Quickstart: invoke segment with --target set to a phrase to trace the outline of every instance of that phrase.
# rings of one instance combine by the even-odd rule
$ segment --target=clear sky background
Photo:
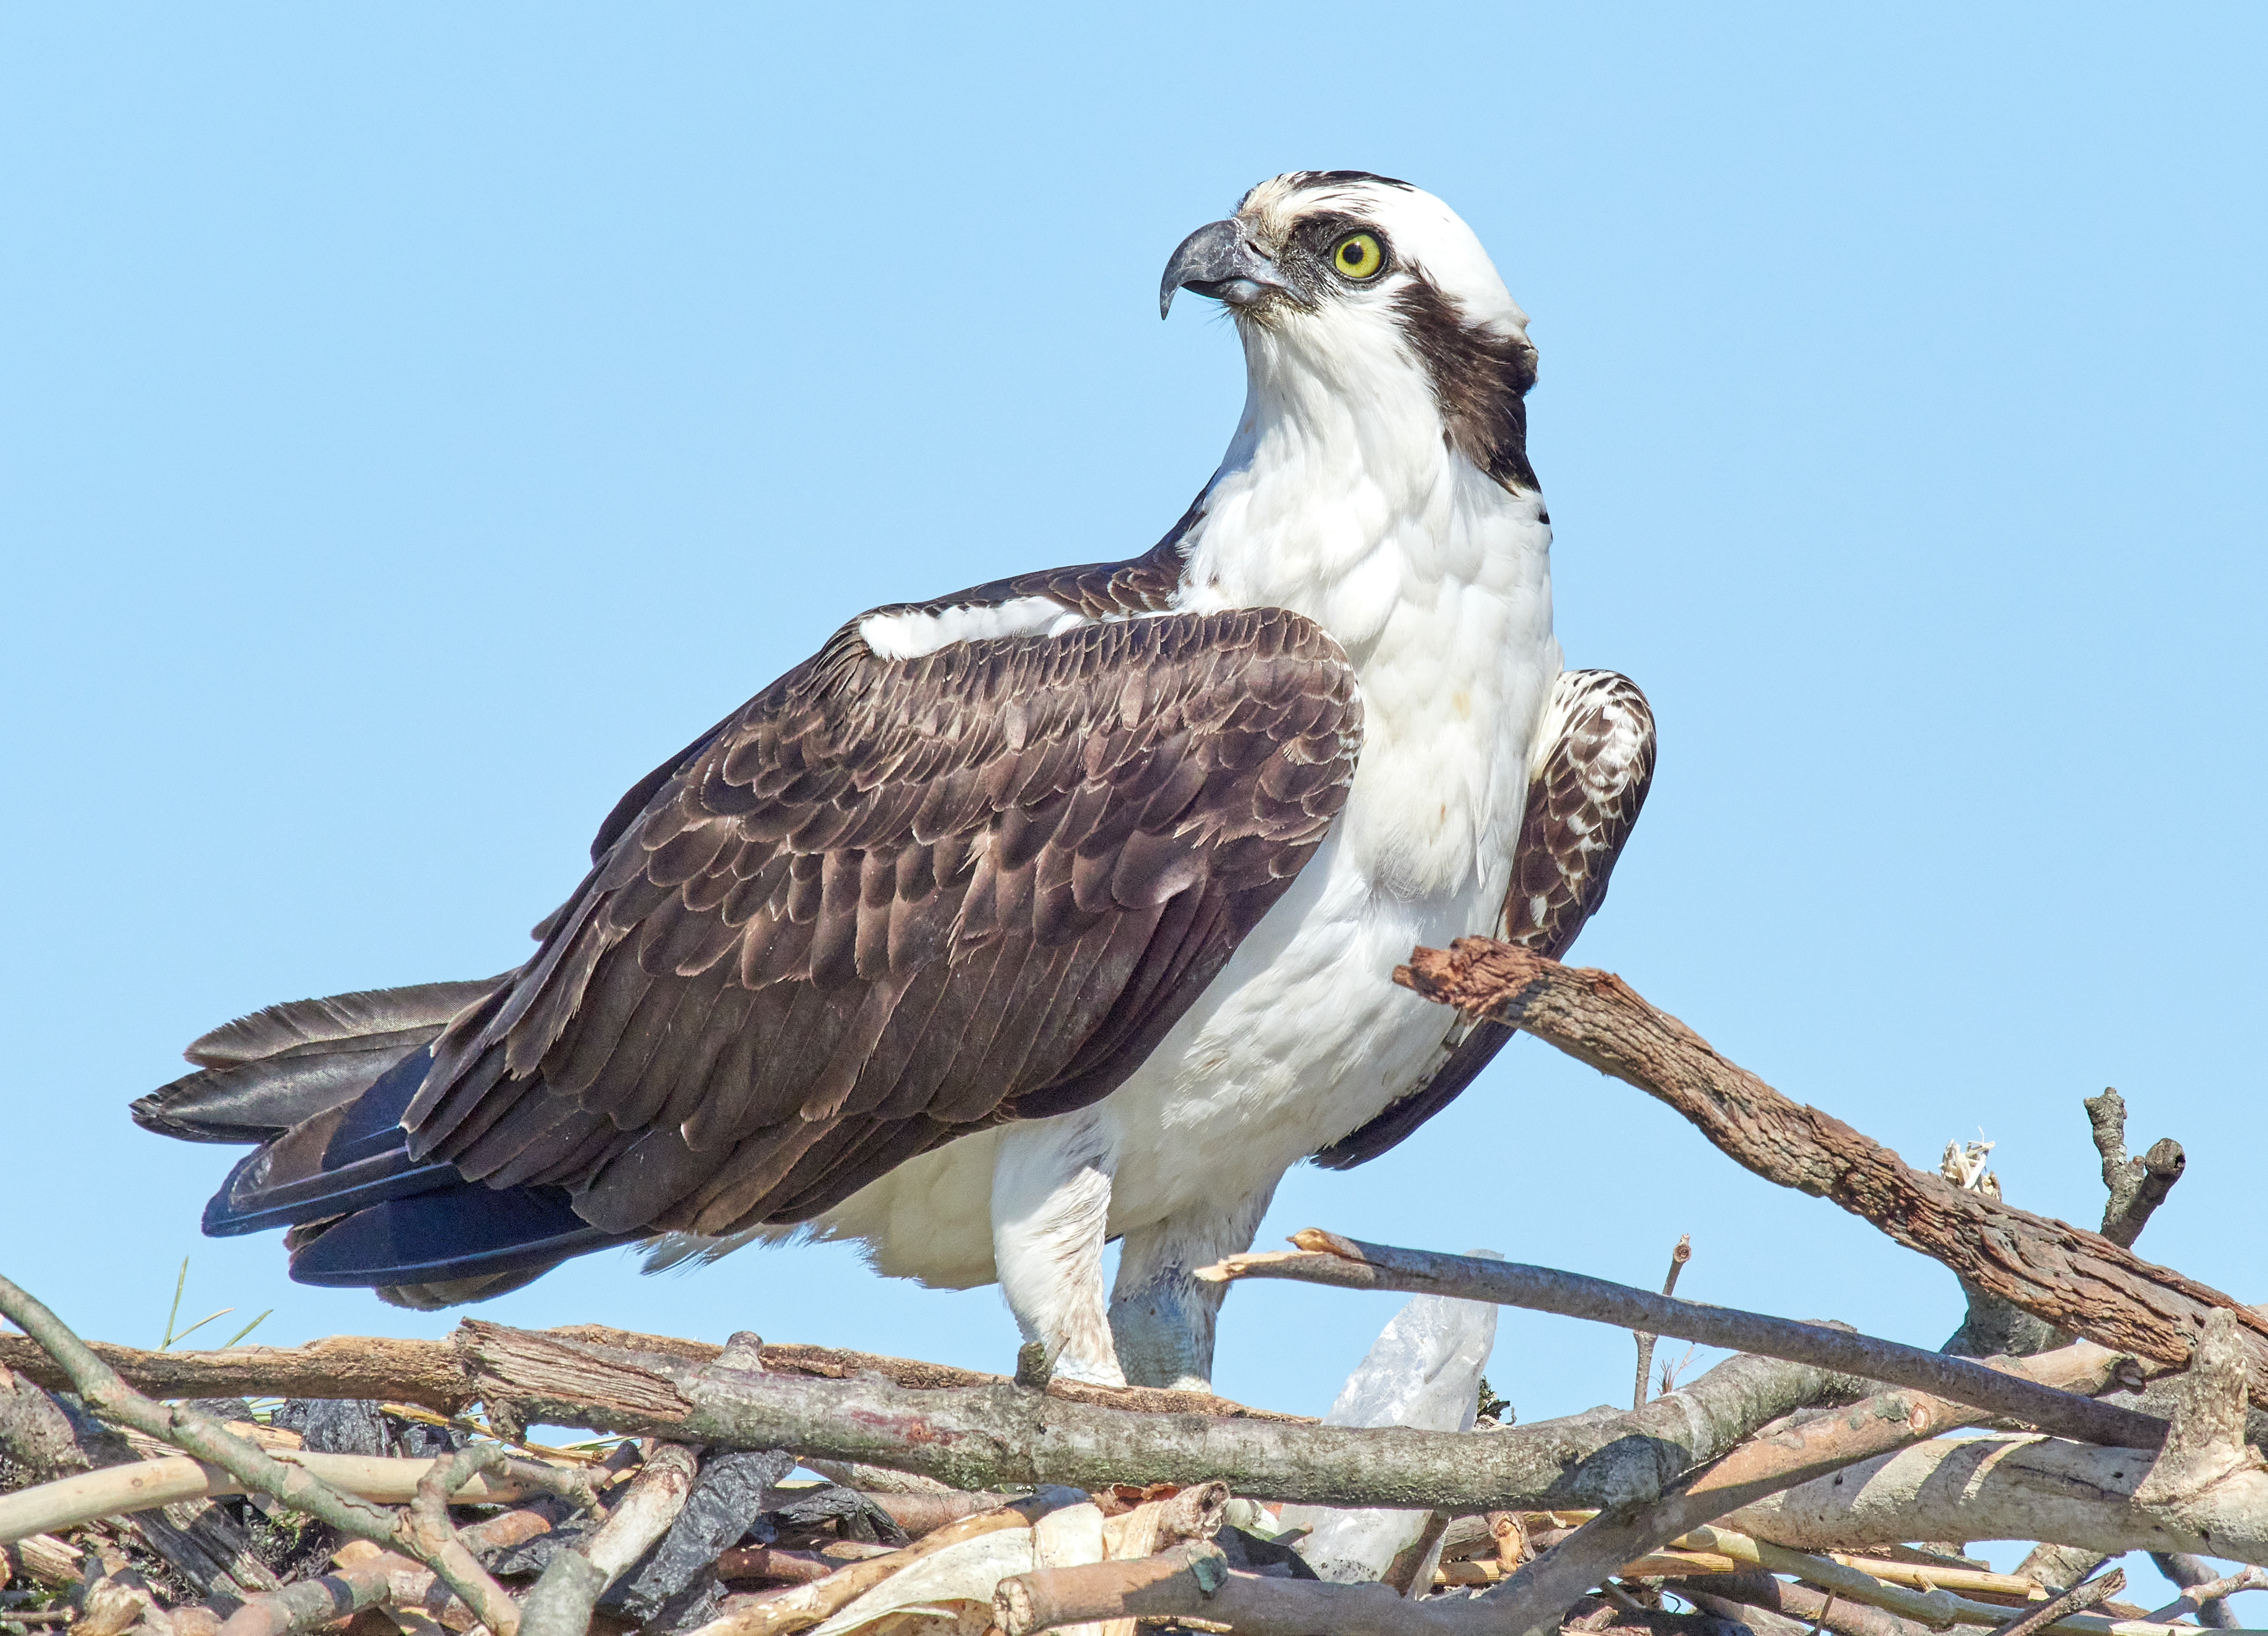
[[[197,1211],[236,1154],[142,1134],[123,1111],[202,1029],[276,999],[500,971],[581,872],[587,839],[622,789],[867,605],[1148,547],[1212,470],[1243,391],[1235,334],[1194,300],[1157,321],[1156,279],[1177,240],[1278,170],[1345,165],[1409,178],[1448,199],[1490,246],[1542,349],[1530,446],[1556,520],[1558,626],[1571,664],[1622,668],[1648,689],[1661,723],[1660,775],[1607,910],[1578,947],[1783,1089],[1931,1164],[1949,1138],[1989,1137],[2011,1201],[2093,1225],[2103,1198],[2080,1098],[2117,1084],[2138,1139],[2180,1138],[2191,1169],[2140,1248],[2240,1296],[2264,1299],[2261,751],[2267,14],[2257,8],[1204,7],[948,9],[92,4],[0,10],[0,483],[9,877],[0,1264],[92,1335],[154,1345],[185,1253],[191,1310],[274,1308],[259,1337],[441,1332],[452,1321],[288,1283],[276,1238],[201,1241]],[[1961,1315],[1953,1280],[1851,1216],[1754,1179],[1644,1097],[1522,1039],[1446,1116],[1370,1168],[1287,1177],[1263,1238],[1305,1225],[1653,1282],[1681,1232],[1696,1248],[1680,1293],[1937,1345]],[[482,1313],[521,1324],[591,1320],[716,1339],[734,1329],[1005,1369],[1016,1337],[994,1290],[939,1294],[872,1278],[848,1250],[798,1248],[651,1280],[622,1251],[582,1259]],[[1217,1383],[1239,1398],[1318,1412],[1395,1302],[1280,1285],[1240,1289],[1226,1311]],[[1627,1335],[1507,1312],[1490,1378],[1528,1420],[1627,1397]]]

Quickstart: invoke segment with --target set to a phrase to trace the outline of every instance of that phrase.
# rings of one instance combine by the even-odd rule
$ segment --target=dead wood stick
[[[67,1372],[89,1408],[107,1420],[163,1438],[198,1458],[219,1466],[250,1486],[357,1537],[400,1545],[413,1555],[423,1556],[404,1517],[328,1486],[302,1467],[283,1464],[253,1443],[230,1434],[216,1419],[186,1404],[158,1405],[130,1388],[46,1306],[5,1278],[0,1276],[0,1311],[43,1347]],[[429,1561],[429,1566],[471,1603],[478,1588],[459,1584],[447,1561]]]
[[[1486,1302],[1603,1322],[1833,1369],[1936,1395],[2082,1441],[2119,1447],[2152,1448],[2163,1440],[2165,1425],[2154,1418],[2044,1386],[2018,1372],[1824,1325],[1692,1302],[1556,1269],[1367,1244],[1307,1228],[1292,1236],[1300,1251],[1238,1255],[1196,1272],[1198,1278],[1218,1282],[1241,1277],[1280,1278],[1356,1288],[1387,1289]]]
[[[1637,1349],[1636,1374],[1632,1408],[1641,1408],[1648,1398],[1652,1362],[1658,1337],[1653,1332],[1639,1331],[1635,1332]],[[1691,1255],[1690,1235],[1682,1235],[1672,1252],[1670,1264],[1660,1293],[1665,1297],[1672,1296],[1680,1273]]]
[[[286,1636],[346,1618],[365,1608],[387,1604],[394,1600],[394,1581],[384,1553],[370,1561],[298,1582],[247,1600],[219,1625],[220,1636]]]
[[[732,1610],[692,1632],[692,1636],[782,1636],[818,1625],[886,1580],[920,1561],[961,1542],[1001,1530],[1027,1528],[1049,1512],[1087,1500],[1086,1493],[1066,1487],[1048,1487],[998,1508],[950,1522],[906,1548],[854,1564],[818,1581],[793,1588]]]
[[[1337,1636],[1513,1636],[1521,1629],[1502,1610],[1478,1600],[1410,1600],[1379,1582],[1346,1584],[1264,1577],[1230,1570],[1220,1548],[1208,1542],[1192,1542],[1145,1559],[1046,1569],[1002,1579],[994,1595],[994,1623],[1005,1636],[1028,1636],[1043,1630],[1111,1619],[1193,1618],[1248,1636],[1311,1636],[1321,1631]]]
[[[520,1636],[581,1636],[589,1628],[593,1607],[607,1588],[665,1533],[686,1502],[697,1472],[697,1459],[691,1449],[666,1442],[651,1450],[639,1473],[599,1530],[580,1547],[562,1551],[546,1568],[520,1606]]]
[[[2123,1569],[2113,1568],[2110,1573],[2071,1588],[2036,1609],[2030,1609],[1995,1628],[1992,1636],[2032,1636],[2066,1617],[2102,1604],[2124,1588],[2126,1578]]]
[[[757,1580],[800,1584],[817,1581],[837,1571],[838,1565],[814,1552],[781,1549],[769,1546],[729,1548],[719,1556],[716,1566],[719,1580]]]
[[[504,1470],[511,1464],[501,1447],[492,1444],[474,1446],[437,1457],[418,1484],[405,1521],[422,1556],[461,1597],[495,1636],[517,1636],[520,1616],[518,1604],[475,1558],[448,1518],[447,1507],[475,1477]]]
[[[2224,1599],[2238,1589],[2268,1588],[2268,1577],[2258,1568],[2248,1567],[2236,1575],[2224,1576],[2204,1558],[2185,1553],[2152,1552],[2154,1563],[2167,1578],[2183,1589],[2182,1596],[2150,1616],[2154,1618],[2178,1618],[2186,1611],[2194,1610],[2200,1624],[2212,1628],[2235,1628],[2241,1622]]]
[[[66,1585],[77,1582],[82,1575],[79,1556],[61,1539],[40,1533],[0,1547],[0,1584],[18,1576],[52,1586]]]
[[[185,1500],[256,1492],[243,1479],[207,1461],[180,1456],[98,1469],[0,1496],[0,1543],[67,1528],[98,1518],[144,1511]],[[371,1501],[396,1504],[409,1501],[431,1461],[287,1451],[276,1454],[278,1462],[299,1468],[342,1493]],[[460,1503],[490,1504],[524,1499],[551,1489],[525,1469],[530,1463],[515,1462],[502,1474],[474,1480],[463,1490]]]
[[[996,1509],[1008,1502],[1010,1496],[996,1492],[901,1493],[861,1491],[864,1497],[887,1514],[909,1540],[921,1538],[950,1522],[984,1511]]]
[[[2109,1194],[2102,1219],[2102,1234],[2113,1243],[2130,1249],[2150,1217],[2183,1173],[2186,1157],[2179,1143],[2169,1137],[2158,1140],[2139,1160],[2129,1157],[2124,1141],[2126,1109],[2119,1091],[2108,1087],[2100,1096],[2083,1099],[2095,1147],[2101,1157],[2102,1178]]]
[[[2016,1538],[2048,1540],[2116,1555],[2133,1548],[2215,1553],[2256,1565],[2268,1564],[2268,1475],[2244,1444],[2246,1357],[2235,1315],[2217,1310],[2204,1324],[2195,1364],[2174,1383],[2171,1426],[2162,1449],[2146,1457],[2133,1450],[2088,1448],[2046,1439],[1998,1442],[1935,1442],[1858,1464],[1742,1508],[1727,1519],[1738,1527],[1786,1544],[1848,1545],[1916,1539]]]
[[[2186,1362],[2208,1311],[2237,1309],[2245,1325],[2252,1401],[2268,1407],[2268,1318],[2244,1310],[2226,1293],[2141,1259],[2101,1235],[2015,1208],[1906,1165],[1896,1154],[1821,1111],[1798,1104],[1719,1054],[1687,1025],[1651,1006],[1613,973],[1564,966],[1491,938],[1461,938],[1447,951],[1419,949],[1395,979],[1425,996],[1522,1031],[1661,1100],[1691,1121],[1720,1151],[1765,1179],[1831,1200],[1975,1284],[2069,1332],[2178,1367]]]
[[[1759,1569],[1748,1569],[1735,1574],[1691,1576],[1678,1582],[1676,1593],[1719,1617],[1739,1621],[1748,1608],[1757,1608],[1844,1636],[1924,1636],[1929,1627],[1881,1610],[1778,1578]]]
[[[143,1350],[101,1342],[86,1343],[92,1353],[138,1391],[163,1399],[252,1396],[401,1401],[452,1416],[481,1400],[467,1335],[462,1329],[446,1340],[337,1335],[290,1348],[245,1346],[210,1352]],[[765,1371],[828,1380],[876,1375],[913,1389],[1002,1385],[1008,1376],[895,1357],[793,1343],[763,1343],[759,1350]],[[1050,1381],[1049,1396],[1136,1412],[1198,1413],[1314,1425],[1314,1418],[1258,1409],[1201,1392]],[[712,1344],[580,1324],[543,1332],[570,1344],[695,1365],[715,1361],[723,1349]],[[32,1339],[0,1334],[0,1365],[43,1387],[70,1389],[69,1375]]]
[[[1869,1390],[1865,1381],[1757,1357],[1733,1359],[1636,1413],[1601,1412],[1475,1434],[1395,1428],[1346,1428],[1238,1419],[1139,1414],[1075,1404],[1009,1386],[909,1392],[877,1379],[821,1380],[714,1367],[672,1367],[666,1374],[547,1335],[472,1322],[482,1389],[489,1400],[513,1402],[526,1419],[745,1449],[794,1449],[804,1456],[858,1461],[918,1471],[968,1489],[1065,1482],[1092,1490],[1116,1483],[1227,1481],[1239,1494],[1331,1505],[1460,1510],[1568,1508],[1649,1498],[1773,1419],[1809,1403],[1852,1400]]]
[[[1952,1624],[1999,1627],[2007,1621],[2008,1608],[1970,1600],[1942,1588],[1918,1591],[1890,1584],[1832,1559],[1794,1552],[1733,1530],[1704,1526],[1675,1542],[1682,1549],[1718,1553],[1747,1567],[1798,1576],[1831,1594],[1886,1610],[1938,1631]],[[2068,1610],[2033,1627],[2028,1636],[2046,1632],[2062,1636],[2179,1636],[2187,1627],[2142,1619],[2107,1619]]]
[[[1916,1391],[1880,1394],[1843,1411],[1767,1429],[1648,1507],[1608,1510],[1582,1525],[1573,1535],[1513,1574],[1488,1595],[1519,1608],[1525,1627],[1553,1622],[1583,1593],[1688,1531],[1755,1500],[1888,1450],[1900,1449],[1977,1417],[1957,1405]]]

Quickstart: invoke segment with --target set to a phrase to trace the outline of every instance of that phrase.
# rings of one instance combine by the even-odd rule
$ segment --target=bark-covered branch
[[[2105,1236],[2018,1209],[1909,1166],[1893,1151],[1817,1109],[1798,1104],[1717,1053],[1686,1024],[1650,1005],[1613,973],[1565,966],[1491,938],[1462,938],[1447,950],[1419,950],[1395,979],[1427,997],[1522,1031],[1667,1103],[1743,1168],[1777,1184],[1829,1199],[1978,1286],[2071,1332],[2177,1366],[2186,1363],[2207,1315],[2217,1309],[2239,1312],[2253,1402],[2268,1405],[2268,1321],[2219,1290],[2139,1258]]]
[[[2115,1244],[2131,1248],[2150,1216],[2183,1173],[2186,1157],[2179,1143],[2169,1137],[2158,1140],[2139,1160],[2129,1157],[2124,1141],[2126,1110],[2122,1096],[2115,1088],[2107,1088],[2100,1096],[2084,1099],[2095,1144],[2101,1157],[2102,1179],[2109,1194],[2102,1220],[2102,1235]]]
[[[1865,1381],[1752,1356],[1734,1359],[1634,1413],[1600,1412],[1479,1434],[1328,1427],[1231,1417],[1138,1413],[1083,1405],[1012,1385],[909,1390],[880,1379],[825,1380],[711,1367],[468,1321],[482,1397],[512,1404],[531,1420],[747,1449],[792,1448],[806,1457],[850,1461],[918,1472],[968,1489],[1057,1483],[1086,1486],[1223,1479],[1240,1495],[1335,1505],[1463,1510],[1582,1508],[1649,1502],[1695,1465],[1719,1457],[1757,1427],[1808,1403],[1852,1400],[1868,1390]]]
[[[1918,1538],[2051,1540],[2114,1555],[2136,1549],[2211,1555],[2268,1565],[2268,1474],[2243,1442],[2244,1352],[2234,1315],[2215,1314],[2207,1322],[2198,1363],[2183,1379],[2165,1448],[2154,1456],[2042,1439],[1933,1442],[1848,1467],[1831,1478],[1808,1482],[1732,1513],[1731,1525],[1788,1545],[1821,1547],[1888,1544]]]
[[[1770,1428],[1646,1507],[1603,1512],[1488,1593],[1526,1610],[1523,1625],[1550,1625],[1576,1597],[1620,1568],[1701,1525],[1778,1491],[1830,1473],[1880,1452],[1908,1446],[1973,1418],[1957,1405],[1917,1392],[1879,1394],[1842,1411]]]
[[[169,1399],[271,1396],[292,1398],[394,1400],[454,1415],[481,1400],[469,1335],[462,1327],[446,1340],[335,1335],[293,1347],[245,1346],[208,1352],[144,1350],[99,1342],[87,1343],[90,1352],[130,1386],[150,1397]],[[761,1343],[760,1354],[764,1371],[829,1380],[874,1375],[910,1389],[1001,1385],[1010,1377],[908,1359],[794,1343]],[[1047,1390],[1058,1398],[1140,1412],[1200,1413],[1312,1425],[1313,1418],[1256,1408],[1201,1392],[1050,1380]],[[712,1362],[724,1350],[716,1344],[578,1324],[545,1332],[568,1344],[601,1346],[624,1353],[650,1353],[690,1366]],[[34,1340],[0,1334],[0,1367],[48,1389],[70,1389],[70,1376]]]
[[[1390,1290],[1473,1300],[1561,1314],[1815,1365],[1928,1392],[2088,1442],[2135,1448],[2154,1447],[2166,1433],[2163,1421],[2039,1383],[2016,1370],[1992,1368],[1968,1360],[1827,1326],[1689,1302],[1556,1269],[1367,1244],[1310,1228],[1292,1236],[1300,1251],[1247,1253],[1197,1271],[1197,1277],[1218,1281],[1243,1277],[1281,1278],[1354,1288]]]

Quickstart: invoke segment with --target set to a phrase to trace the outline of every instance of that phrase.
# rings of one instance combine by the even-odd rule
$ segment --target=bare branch
[[[2183,1174],[2186,1159],[2180,1144],[2170,1138],[2161,1138],[2140,1160],[2129,1158],[2124,1142],[2125,1107],[2119,1091],[2108,1087],[2100,1096],[2082,1100],[2102,1162],[2102,1178],[2109,1193],[2102,1221],[2102,1235],[2117,1244],[2131,1247],[2149,1218]]]
[[[2073,1614],[2095,1608],[2115,1596],[2125,1587],[2126,1577],[2123,1570],[2115,1568],[2108,1574],[2081,1584],[1995,1628],[1991,1636],[2029,1636]]]
[[[2131,1450],[2091,1449],[2051,1440],[1935,1442],[1854,1465],[1742,1508],[1728,1520],[1749,1532],[1793,1545],[1845,1546],[1923,1538],[2039,1538],[2117,1555],[2131,1549],[2191,1552],[2268,1565],[2268,1473],[2242,1442],[2242,1347],[2234,1316],[2215,1312],[2206,1321],[2198,1363],[2178,1383],[2174,1420],[2163,1449],[2151,1456]]]
[[[1657,1336],[1652,1332],[1639,1331],[1634,1332],[1637,1349],[1636,1372],[1632,1405],[1633,1409],[1642,1408],[1648,1397],[1649,1378]],[[1682,1235],[1672,1252],[1670,1263],[1660,1294],[1666,1297],[1672,1295],[1681,1272],[1691,1255],[1690,1235]]]
[[[2268,1571],[2259,1567],[2246,1567],[2233,1574],[2220,1576],[2184,1589],[2183,1596],[2152,1614],[2153,1618],[2175,1618],[2201,1608],[2205,1603],[2220,1602],[2239,1591],[2268,1589]]]
[[[461,1598],[496,1636],[516,1636],[520,1617],[519,1607],[461,1543],[447,1515],[447,1508],[475,1475],[500,1471],[511,1464],[501,1447],[491,1444],[468,1448],[435,1459],[428,1474],[420,1480],[404,1522],[421,1558],[431,1565],[435,1574]]]
[[[339,1335],[290,1348],[237,1347],[208,1353],[147,1351],[101,1342],[88,1343],[89,1350],[136,1390],[166,1399],[253,1396],[401,1401],[446,1414],[457,1414],[481,1398],[468,1332],[461,1328],[446,1341]],[[1000,1384],[1009,1377],[917,1361],[801,1344],[757,1343],[764,1371],[828,1380],[875,1375],[912,1390]],[[1313,1424],[1314,1418],[1258,1409],[1201,1392],[1052,1380],[1047,1389],[1052,1398],[1139,1412],[1197,1413]],[[568,1345],[609,1348],[626,1354],[653,1354],[690,1365],[715,1361],[723,1349],[714,1344],[578,1324],[545,1332]],[[46,1388],[70,1388],[70,1376],[34,1340],[0,1334],[0,1365]]]
[[[2176,1608],[2193,1607],[2200,1625],[2213,1628],[2238,1628],[2242,1622],[2225,1601],[2203,1595],[2204,1590],[2217,1584],[2223,1578],[2217,1567],[2202,1558],[2184,1553],[2152,1552],[2153,1561],[2168,1579],[2183,1589],[2183,1596],[2164,1611],[2164,1617],[2179,1617]]]
[[[260,1491],[211,1463],[185,1456],[107,1467],[0,1496],[0,1543],[75,1526],[94,1519],[145,1511],[186,1500]],[[275,1456],[343,1493],[370,1501],[400,1503],[410,1500],[431,1461],[284,1451]],[[553,1486],[536,1478],[531,1463],[512,1461],[495,1478],[476,1480],[464,1491],[463,1502],[480,1504],[508,1502],[553,1490]]]
[[[163,1406],[132,1390],[45,1306],[4,1277],[0,1277],[0,1310],[47,1351],[70,1375],[74,1385],[97,1415],[176,1444],[197,1457],[223,1468],[247,1486],[310,1514],[354,1537],[386,1543],[395,1537],[394,1514],[330,1487],[303,1468],[284,1465],[254,1445],[229,1434],[213,1418],[184,1404]]]
[[[1568,1538],[1520,1569],[1489,1596],[1519,1606],[1522,1627],[1553,1625],[1579,1596],[1619,1569],[1688,1531],[1754,1500],[1886,1450],[1904,1447],[1974,1418],[1957,1405],[1915,1392],[1880,1394],[1840,1412],[1768,1429],[1650,1506],[1602,1512]]]
[[[1836,1596],[1862,1602],[1938,1631],[1954,1624],[1992,1626],[1996,1636],[2007,1620],[2008,1609],[1955,1595],[1942,1588],[1918,1591],[1890,1584],[1841,1560],[1791,1551],[1763,1539],[1723,1528],[1702,1528],[1680,1540],[1681,1546],[1723,1554],[1749,1567],[1800,1576]],[[2108,1621],[2074,1610],[2055,1613],[2052,1601],[2036,1610],[2048,1616],[2028,1626],[2027,1636],[2048,1632],[2070,1636],[2178,1636],[2184,1627],[2132,1618]]]
[[[1759,1609],[1838,1636],[1926,1636],[1929,1627],[1881,1610],[1778,1578],[1759,1569],[1749,1569],[1738,1574],[1690,1577],[1678,1583],[1677,1593],[1719,1617],[1748,1624],[1757,1636],[1794,1636],[1751,1618],[1751,1610]]]
[[[1579,1274],[1517,1264],[1370,1244],[1310,1228],[1292,1236],[1303,1252],[1235,1255],[1196,1274],[1215,1281],[1241,1277],[1285,1278],[1352,1288],[1386,1289],[1487,1302],[1604,1322],[1834,1369],[1927,1392],[2089,1442],[2127,1447],[2154,1448],[2165,1434],[2162,1421],[2039,1384],[2018,1373],[1836,1328],[1676,1300]]]
[[[893,1466],[971,1488],[1068,1482],[1083,1487],[1220,1479],[1248,1496],[1343,1506],[1463,1510],[1565,1508],[1648,1501],[1697,1464],[1717,1458],[1759,1426],[1804,1405],[1865,1396],[1865,1381],[1762,1358],[1735,1358],[1637,1413],[1601,1412],[1480,1434],[1326,1427],[1248,1419],[1140,1414],[1081,1405],[1009,1385],[910,1392],[878,1379],[824,1380],[692,1365],[664,1356],[563,1343],[556,1336],[468,1321],[484,1398],[515,1403],[529,1420],[745,1449],[794,1449],[803,1456]]]
[[[1418,950],[1395,979],[1432,999],[1519,1029],[1663,1101],[1691,1121],[1721,1151],[1764,1179],[1829,1199],[1984,1288],[2069,1332],[2176,1366],[2185,1365],[2207,1312],[2241,1305],[2221,1291],[2141,1260],[2102,1236],[2012,1207],[1907,1166],[1895,1153],[1820,1111],[1799,1104],[1719,1055],[1686,1025],[1648,1004],[1615,975],[1564,966],[1493,939],[1462,938],[1447,951]],[[2268,1317],[2241,1310],[2253,1400],[2268,1407]]]
[[[692,1450],[670,1443],[652,1449],[637,1477],[598,1532],[578,1548],[562,1551],[545,1569],[519,1610],[519,1636],[584,1636],[596,1603],[609,1585],[664,1534],[686,1501],[698,1469]]]

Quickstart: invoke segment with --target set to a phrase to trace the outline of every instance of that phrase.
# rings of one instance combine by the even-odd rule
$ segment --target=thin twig
[[[1842,1330],[1727,1308],[1689,1302],[1557,1269],[1366,1244],[1314,1228],[1292,1236],[1300,1252],[1235,1255],[1194,1275],[1209,1282],[1255,1276],[1475,1300],[1583,1318],[1814,1365],[1932,1393],[2080,1440],[2113,1447],[2152,1448],[2164,1440],[2164,1421],[2074,1395],[1977,1362]]]
[[[1637,1366],[1632,1406],[1634,1410],[1643,1407],[1648,1397],[1649,1377],[1657,1337],[1653,1332],[1636,1331]],[[1680,1273],[1691,1255],[1690,1235],[1682,1235],[1673,1251],[1670,1262],[1660,1292],[1665,1298],[1673,1295]]]
[[[2268,1589],[2268,1571],[2257,1566],[2247,1566],[2235,1573],[2185,1587],[2182,1596],[2149,1616],[2153,1620],[2171,1620],[2193,1611],[2201,1612],[2206,1604],[2219,1603],[2241,1591]]]
[[[2122,1569],[2113,1568],[2110,1572],[2073,1588],[1995,1628],[1991,1636],[2029,1636],[2071,1615],[2095,1607],[2113,1597],[2124,1588],[2126,1576]]]
[[[45,1305],[4,1277],[0,1277],[0,1310],[33,1339],[64,1368],[90,1407],[105,1420],[158,1437],[230,1472],[248,1486],[356,1537],[399,1546],[427,1565],[471,1605],[481,1593],[477,1586],[460,1583],[449,1563],[427,1558],[407,1517],[345,1493],[323,1482],[303,1466],[284,1464],[188,1404],[158,1405],[131,1389]]]
[[[405,1520],[421,1556],[497,1636],[516,1636],[520,1617],[519,1606],[460,1540],[446,1512],[449,1502],[477,1474],[501,1471],[511,1464],[503,1449],[495,1444],[472,1446],[436,1458],[427,1476],[420,1481]]]

